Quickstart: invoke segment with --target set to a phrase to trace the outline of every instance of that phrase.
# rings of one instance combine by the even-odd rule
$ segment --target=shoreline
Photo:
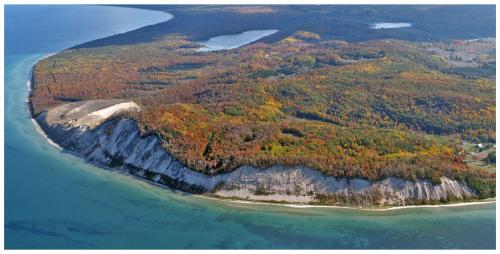
[[[313,209],[319,208],[320,209],[344,209],[362,211],[373,211],[380,212],[407,209],[430,208],[439,208],[471,206],[491,204],[496,203],[496,198],[490,198],[479,201],[460,202],[434,205],[418,205],[396,206],[367,207],[359,206],[358,207],[352,206],[322,205],[295,204],[291,203],[273,202],[274,201],[265,202],[253,200],[237,199],[209,196],[211,195],[196,194],[180,190],[149,180],[122,170],[97,163],[89,161],[87,159],[80,157],[77,153],[60,148],[61,150],[72,155],[84,160],[84,162],[103,170],[129,178],[130,182],[138,181],[137,184],[144,183],[151,187],[168,190],[175,194],[180,193],[207,200],[219,202],[226,202],[235,204],[256,205],[266,206],[267,205],[300,209],[312,208]]]
[[[51,139],[46,134],[41,128],[37,121],[33,118],[31,118],[31,120],[33,123],[38,133],[44,136],[49,144],[61,150],[65,149],[63,148],[56,143]]]
[[[27,107],[28,112],[31,120],[34,125],[37,132],[46,138],[47,142],[51,145],[61,150],[64,149],[51,139],[47,135],[40,126],[34,117],[33,110],[30,98],[35,84],[34,79],[34,68],[37,63],[41,61],[58,53],[59,52],[53,52],[47,54],[36,60],[35,64],[32,65],[30,69],[29,74],[29,78],[26,83],[26,84],[28,88],[28,94],[25,100]]]
[[[102,169],[122,174],[127,176],[131,176],[133,179],[142,181],[156,187],[165,188],[183,193],[206,199],[242,204],[263,205],[277,205],[286,207],[303,209],[308,208],[331,208],[356,210],[377,211],[387,211],[403,209],[418,208],[429,208],[452,207],[496,203],[496,197],[487,199],[483,201],[460,202],[454,203],[431,205],[419,205],[397,206],[366,207],[360,206],[359,207],[351,206],[321,205],[298,204],[274,201],[265,202],[253,200],[235,199],[199,194],[195,194],[172,188],[129,173],[122,170],[91,162],[74,152],[66,150],[51,139],[43,130],[37,121],[34,117],[31,104],[30,97],[34,85],[34,66],[40,61],[57,53],[50,53],[36,61],[36,62],[32,67],[30,73],[30,77],[27,82],[29,88],[26,100],[31,119],[38,133],[44,136],[49,144],[65,152],[71,153],[71,154],[84,160],[85,162]]]
[[[432,208],[453,207],[457,207],[489,204],[496,203],[496,198],[489,198],[482,201],[461,202],[444,204],[430,205],[419,205],[397,206],[382,206],[378,208],[374,207],[358,207],[327,205],[321,205],[293,204],[289,203],[267,202],[254,201],[252,200],[220,198],[203,195],[191,194],[198,197],[218,201],[234,203],[241,204],[262,205],[266,205],[281,206],[300,209],[313,208],[317,208],[340,209],[344,209],[366,211],[389,211],[405,209]],[[152,183],[154,185],[158,184]]]

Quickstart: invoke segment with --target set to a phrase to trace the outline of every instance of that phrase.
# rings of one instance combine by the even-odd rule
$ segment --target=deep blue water
[[[488,204],[458,207],[421,208],[387,211],[368,211],[327,208],[296,208],[272,205],[242,204],[207,199],[153,186],[126,176],[97,168],[49,144],[41,134],[37,132],[29,117],[25,101],[28,90],[26,84],[31,66],[42,56],[79,43],[161,21],[170,17],[159,12],[111,7],[69,6],[5,6],[6,49],[5,62],[5,145],[5,248],[186,248],[310,248],[495,248],[495,204]]]

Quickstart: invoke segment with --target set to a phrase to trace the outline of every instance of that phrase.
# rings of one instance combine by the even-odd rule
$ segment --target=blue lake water
[[[239,34],[223,35],[211,38],[205,42],[201,42],[199,43],[205,47],[200,48],[198,51],[202,52],[207,51],[213,51],[238,48],[242,46],[253,42],[270,35],[275,33],[279,30],[250,30],[252,31],[247,31]]]
[[[71,6],[29,6],[5,6],[6,49],[4,90],[5,122],[5,218],[5,248],[28,248],[144,248],[148,249],[173,248],[207,249],[214,248],[363,248],[495,248],[495,204],[487,204],[458,207],[421,208],[385,211],[369,211],[327,208],[297,208],[273,205],[243,204],[208,199],[156,187],[124,175],[100,169],[49,144],[41,134],[37,132],[29,117],[25,101],[28,90],[26,84],[31,66],[42,56],[78,43],[165,20],[172,17],[164,13],[113,7]]]
[[[401,28],[410,27],[413,25],[410,23],[392,23],[383,22],[379,23],[375,23],[370,27],[373,29],[388,29]]]

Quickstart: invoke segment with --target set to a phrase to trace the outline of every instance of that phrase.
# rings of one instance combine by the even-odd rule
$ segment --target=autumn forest
[[[494,143],[496,139],[495,126],[495,42],[487,40],[451,40],[431,42],[416,42],[392,39],[379,39],[356,42],[323,39],[321,34],[300,30],[273,42],[258,42],[235,49],[198,53],[199,44],[188,36],[178,33],[167,34],[152,42],[69,49],[39,62],[34,69],[33,81],[35,85],[31,97],[33,114],[39,114],[53,106],[81,100],[110,98],[131,99],[141,106],[141,112],[125,115],[135,119],[144,135],[159,135],[163,147],[189,168],[208,174],[228,172],[242,165],[265,167],[273,165],[305,165],[332,176],[351,178],[357,177],[373,181],[393,176],[408,179],[428,179],[438,184],[442,175],[466,182],[484,197],[495,196],[495,173],[469,165],[464,161],[467,153],[461,143]]]

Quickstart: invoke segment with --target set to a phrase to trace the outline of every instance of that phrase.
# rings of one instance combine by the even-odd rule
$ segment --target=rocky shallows
[[[231,172],[217,175],[207,175],[190,169],[184,166],[163,148],[159,139],[155,134],[142,135],[134,119],[119,117],[123,113],[141,110],[135,102],[123,100],[93,100],[66,104],[51,109],[37,116],[36,120],[49,138],[64,148],[73,152],[96,164],[116,169],[156,183],[187,192],[207,195],[223,198],[302,204],[317,204],[355,206],[397,206],[417,204],[429,204],[453,201],[463,201],[476,198],[475,192],[465,184],[442,176],[440,184],[434,184],[427,180],[410,181],[391,177],[381,181],[372,182],[362,179],[341,179],[325,175],[318,171],[304,166],[275,166],[267,168],[258,168],[251,166],[242,166]]]

